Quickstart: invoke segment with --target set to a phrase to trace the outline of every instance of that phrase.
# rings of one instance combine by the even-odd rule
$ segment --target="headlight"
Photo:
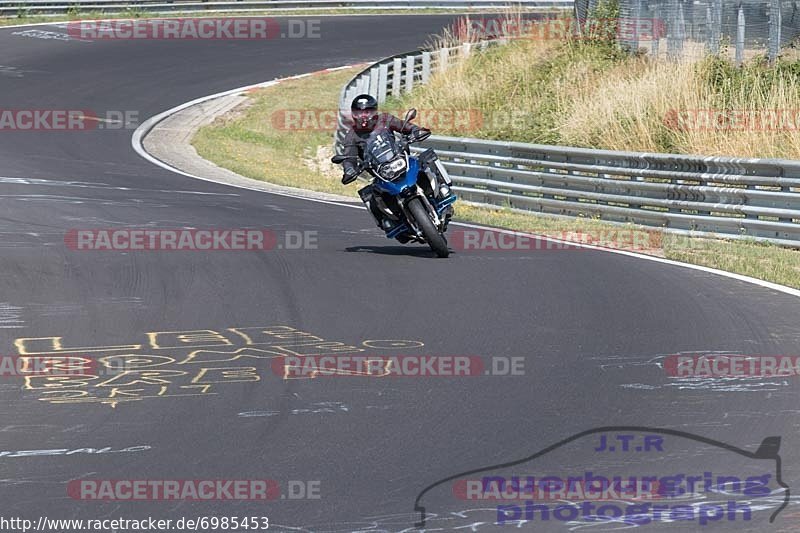
[[[406,170],[406,162],[404,157],[400,157],[392,161],[385,163],[380,166],[379,173],[381,177],[387,180],[390,180],[396,177],[397,175]]]

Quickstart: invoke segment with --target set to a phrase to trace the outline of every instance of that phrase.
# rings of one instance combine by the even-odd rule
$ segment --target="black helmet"
[[[356,129],[372,129],[377,121],[378,115],[378,102],[374,97],[368,94],[361,94],[354,98],[351,105],[351,113]]]

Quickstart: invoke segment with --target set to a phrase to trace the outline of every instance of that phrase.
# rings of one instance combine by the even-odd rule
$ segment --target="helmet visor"
[[[373,109],[368,109],[358,110],[352,110],[352,116],[356,124],[364,126],[369,124],[377,115],[377,110]]]

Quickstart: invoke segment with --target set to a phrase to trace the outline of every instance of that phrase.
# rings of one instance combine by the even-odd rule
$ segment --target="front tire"
[[[408,204],[408,208],[418,226],[421,230],[426,240],[430,247],[436,254],[440,258],[445,258],[449,256],[449,251],[446,240],[438,231],[430,217],[427,210],[419,198],[412,198]]]

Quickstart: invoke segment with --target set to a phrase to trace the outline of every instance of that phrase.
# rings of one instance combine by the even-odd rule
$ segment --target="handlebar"
[[[408,152],[408,146],[411,144],[424,141],[431,136],[431,132],[429,130],[422,135],[422,136],[418,138],[414,138],[411,134],[400,134],[402,138],[401,141],[401,146],[405,152]]]
[[[348,156],[341,154],[332,157],[331,162],[335,164],[340,164],[347,160],[355,160],[357,170],[359,174],[364,171],[369,169],[371,166],[367,161],[363,160],[356,156]],[[415,138],[410,134],[406,134],[397,132],[400,136],[400,146],[403,152],[409,153],[409,145],[414,143],[423,141],[430,137],[431,133],[428,129],[420,138]]]

